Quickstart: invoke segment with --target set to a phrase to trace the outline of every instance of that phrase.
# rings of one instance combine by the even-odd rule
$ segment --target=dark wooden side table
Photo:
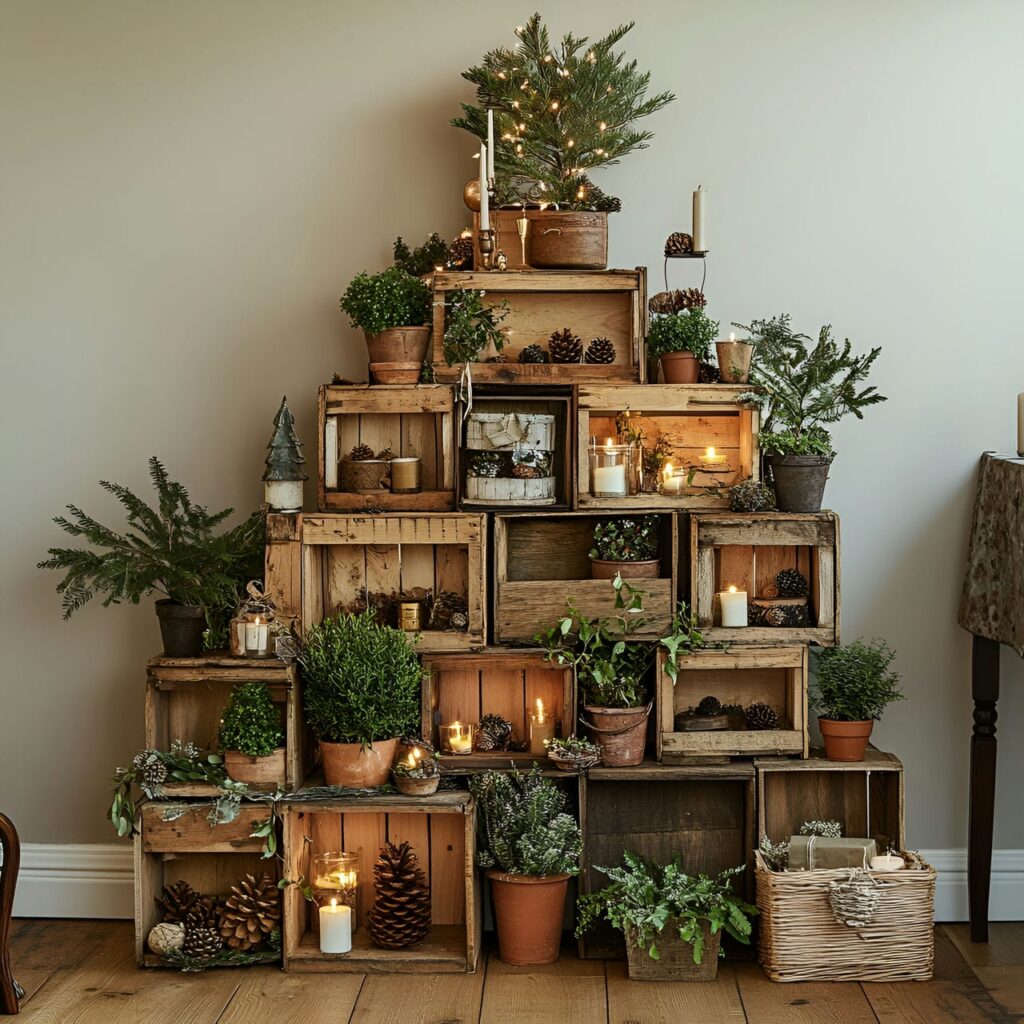
[[[970,929],[972,942],[987,942],[997,753],[996,729],[999,676],[1000,644],[1010,645],[1024,658],[1024,457],[985,453],[981,459],[966,572],[957,623],[972,634],[972,661],[973,733],[971,743],[968,875]]]

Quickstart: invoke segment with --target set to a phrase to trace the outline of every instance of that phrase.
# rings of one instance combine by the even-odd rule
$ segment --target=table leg
[[[996,732],[1000,647],[998,642],[974,634],[972,652],[972,696],[974,701],[973,732],[971,743],[968,880],[971,941],[987,943],[994,811],[997,749]]]

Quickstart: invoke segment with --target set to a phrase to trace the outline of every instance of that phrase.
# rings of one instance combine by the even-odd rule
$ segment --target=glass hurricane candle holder
[[[474,725],[470,723],[462,723],[457,721],[453,723],[442,724],[439,728],[439,733],[442,751],[449,754],[466,755],[473,752]]]
[[[241,618],[243,623],[242,630],[244,641],[243,653],[245,657],[257,659],[274,657],[271,640],[271,623],[274,618],[274,611],[268,603],[252,600],[245,605]]]
[[[337,900],[338,905],[348,906],[352,912],[352,928],[356,928],[358,885],[359,875],[357,854],[342,852],[325,852],[314,855],[312,867],[314,901],[321,907],[333,900]]]
[[[630,482],[633,477],[632,468],[633,445],[629,444],[616,444],[611,437],[599,445],[596,439],[592,439],[589,451],[589,470],[590,492],[593,497],[627,497],[630,492]]]

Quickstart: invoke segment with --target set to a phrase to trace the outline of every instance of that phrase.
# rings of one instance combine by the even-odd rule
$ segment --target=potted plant
[[[269,688],[265,682],[255,681],[235,686],[221,720],[219,735],[219,745],[227,775],[238,782],[261,784],[284,784],[286,780],[284,739],[279,708],[272,701]]]
[[[93,548],[49,548],[49,558],[38,563],[38,567],[66,571],[58,587],[65,620],[96,595],[105,595],[103,606],[128,601],[137,605],[143,596],[155,593],[164,595],[155,602],[166,657],[189,657],[199,655],[205,643],[208,648],[226,646],[228,624],[244,592],[246,582],[262,574],[266,517],[258,510],[239,525],[220,534],[215,531],[235,511],[229,508],[213,514],[193,503],[184,485],[170,479],[159,458],[149,459],[150,478],[157,493],[157,508],[151,507],[126,486],[101,480],[100,487],[116,497],[127,513],[123,533],[105,526],[76,506],[67,506],[70,516],[58,516],[53,521],[72,537],[85,539]]]
[[[370,789],[387,782],[399,737],[411,732],[418,725],[421,671],[413,646],[403,631],[378,623],[372,607],[358,614],[342,614],[307,628],[298,658],[303,670],[305,712],[309,725],[319,739],[326,784]]]
[[[578,861],[582,847],[580,827],[568,811],[567,795],[535,768],[525,775],[513,768],[510,772],[488,771],[470,778],[470,788],[478,808],[477,861],[490,879],[500,958],[509,964],[528,965],[554,963],[558,958],[569,877],[578,874]]]
[[[753,341],[749,339],[737,339],[734,332],[730,332],[729,340],[719,340],[715,342],[721,382],[728,384],[742,384],[748,382],[751,363],[754,347]]]
[[[874,386],[862,387],[880,350],[877,346],[865,355],[853,355],[851,344],[847,339],[841,347],[831,336],[831,326],[823,326],[813,347],[808,336],[791,331],[789,315],[783,314],[772,319],[755,321],[745,329],[758,339],[750,379],[759,391],[743,397],[763,405],[760,446],[770,468],[779,511],[812,512],[820,510],[829,469],[835,454],[826,425],[836,422],[848,413],[862,419],[863,409],[886,400]]]
[[[441,776],[441,769],[439,756],[435,751],[427,750],[420,746],[414,744],[409,746],[406,757],[401,757],[396,761],[392,770],[393,781],[401,793],[412,796],[423,796],[432,795],[438,788]]]
[[[629,979],[711,981],[717,977],[717,961],[722,954],[721,936],[724,931],[742,944],[749,944],[752,928],[750,918],[759,911],[732,892],[732,878],[744,870],[743,866],[722,871],[715,879],[705,875],[691,876],[683,872],[679,858],[662,868],[626,851],[622,868],[597,868],[612,880],[603,890],[579,896],[577,936],[583,934],[603,918],[626,936]]]
[[[817,654],[815,683],[811,693],[811,705],[819,715],[818,721],[828,759],[844,761],[862,761],[873,726],[873,721],[880,718],[888,704],[905,698],[899,687],[900,675],[888,668],[896,655],[883,640],[876,639],[869,642],[859,639],[851,644],[822,650]]]
[[[372,276],[363,271],[353,279],[340,301],[341,309],[349,315],[352,327],[362,328],[365,334],[372,379],[379,383],[418,383],[430,338],[429,318],[431,297],[430,288],[419,278],[395,266]]]
[[[476,289],[456,289],[448,293],[445,303],[445,332],[443,342],[443,355],[448,366],[465,365],[499,355],[505,343],[506,337],[500,326],[507,315],[508,303],[506,299],[496,306],[487,306],[482,301],[485,291]]]
[[[432,277],[435,271],[445,268],[450,258],[449,243],[436,232],[428,235],[424,244],[410,248],[400,235],[393,244],[393,265],[408,273],[426,280]]]
[[[660,570],[660,562],[658,557],[659,539],[658,533],[659,521],[656,515],[603,520],[595,525],[593,536],[594,545],[590,551],[591,577],[595,579],[613,579],[619,572],[630,578],[657,578]]]
[[[711,344],[718,335],[719,323],[709,319],[702,307],[695,306],[673,313],[652,315],[647,337],[648,355],[659,359],[665,383],[688,384],[698,383],[701,362],[709,360]]]

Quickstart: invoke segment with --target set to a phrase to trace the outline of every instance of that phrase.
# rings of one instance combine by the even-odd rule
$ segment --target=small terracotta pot
[[[364,331],[370,363],[411,363],[422,364],[425,357],[430,339],[431,329],[428,325],[413,327],[396,327],[372,335]]]
[[[648,578],[659,578],[660,563],[658,559],[635,561],[624,561],[606,560],[591,558],[591,579],[614,579],[617,572],[621,573],[623,579]]]
[[[440,774],[427,778],[393,775],[393,781],[400,792],[405,795],[412,796],[429,796],[437,791],[440,780]]]
[[[419,382],[422,369],[422,362],[404,361],[396,361],[392,362],[370,362],[369,369],[373,382],[381,384],[415,384]]]
[[[490,879],[498,938],[500,960],[515,965],[538,965],[556,962],[559,956],[569,875],[563,874],[539,877],[507,874],[496,870],[488,870],[484,873]]]
[[[284,784],[286,780],[285,757],[286,747],[278,747],[271,754],[263,756],[251,756],[238,751],[229,750],[223,752],[225,770],[230,778],[239,782],[255,784]]]
[[[844,761],[864,761],[865,750],[873,728],[873,720],[861,721],[838,721],[819,717],[818,722],[824,742],[826,757],[831,760]]]
[[[682,384],[692,384],[698,382],[700,364],[693,353],[684,351],[667,353],[660,356],[662,375],[665,383]]]
[[[397,738],[374,741],[372,745],[364,748],[358,743],[337,743],[321,740],[320,745],[326,784],[356,788],[372,788],[380,786],[388,781],[398,742]]]
[[[748,382],[753,347],[750,343],[739,341],[717,341],[716,349],[722,383],[731,384],[739,384]]]
[[[633,766],[642,763],[646,746],[647,723],[651,708],[649,704],[639,708],[606,708],[586,706],[584,710],[589,718],[581,716],[581,720],[587,730],[591,740],[601,747],[603,764],[610,767]]]

